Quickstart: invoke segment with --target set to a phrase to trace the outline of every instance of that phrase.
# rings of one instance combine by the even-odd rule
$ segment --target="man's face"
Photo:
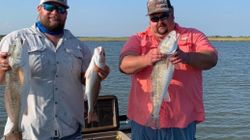
[[[163,38],[166,34],[174,29],[174,24],[173,15],[172,15],[168,12],[161,12],[163,13],[158,13],[152,14],[149,16],[150,20],[150,25],[152,30],[155,34],[158,37]]]
[[[58,4],[54,3],[47,3],[40,6],[38,6],[39,17],[40,21],[48,30],[53,31],[59,31],[63,29],[64,29],[65,24],[67,17],[67,10],[62,6]]]

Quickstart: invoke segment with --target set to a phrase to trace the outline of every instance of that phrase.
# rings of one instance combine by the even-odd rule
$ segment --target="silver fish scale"
[[[158,128],[159,126],[159,120],[160,116],[159,115],[162,102],[165,96],[168,97],[168,87],[172,78],[174,70],[174,66],[170,61],[168,56],[169,56],[175,53],[178,47],[177,46],[176,41],[178,37],[178,36],[175,31],[172,31],[163,39],[159,46],[160,51],[161,53],[166,55],[166,58],[157,62],[153,67],[153,70],[151,74],[152,82],[152,91],[151,96],[152,106],[152,110],[151,115],[148,120],[146,125],[149,126]],[[170,101],[170,97],[168,100]]]
[[[14,125],[12,129],[12,131],[18,131],[19,129],[18,127],[19,123],[20,105],[21,107],[20,100],[20,93],[22,89],[23,86],[22,85],[21,79],[18,78],[18,74],[19,75],[23,72],[19,70],[21,69],[12,69],[12,70],[7,72],[6,75],[6,81],[5,98],[6,110],[9,118],[10,118]]]
[[[26,51],[26,53],[22,52],[27,50],[23,50],[23,41],[19,38],[17,38],[14,44],[9,46],[9,51],[10,55],[8,58],[9,64],[12,68],[10,70],[6,72],[5,81],[6,81],[5,96],[4,94],[5,100],[5,106],[7,114],[13,124],[11,131],[14,132],[20,131],[20,121],[21,97],[20,95],[23,90],[24,86],[24,71],[22,67],[28,60],[22,58],[28,58],[28,56],[23,56],[25,55],[23,54],[28,55]]]
[[[166,77],[166,73],[169,63],[168,59],[167,58],[163,60],[156,63],[153,69],[152,78],[152,80],[155,82],[152,82],[153,91],[155,91],[152,94],[153,109],[152,113],[152,117],[155,118],[159,117],[159,112],[162,101],[162,93],[164,92],[164,88],[166,83],[166,78],[163,77]]]
[[[93,121],[99,120],[96,118],[95,105],[97,101],[97,98],[99,95],[101,84],[101,79],[96,70],[95,70],[98,66],[101,70],[102,69],[105,67],[105,53],[104,49],[100,46],[94,49],[94,53],[92,57],[91,61],[87,69],[85,75],[86,80],[85,93],[86,97],[87,95],[88,103],[88,123],[90,123]]]

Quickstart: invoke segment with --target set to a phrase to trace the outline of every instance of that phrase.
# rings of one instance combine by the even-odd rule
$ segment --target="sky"
[[[104,37],[126,37],[145,30],[149,23],[146,6],[147,0],[67,0],[70,7],[68,11],[68,19],[65,28],[69,29],[75,36]],[[203,32],[208,36],[212,36],[216,35],[223,36],[250,36],[250,0],[170,0],[175,10],[175,20],[180,26],[196,28]],[[39,3],[39,0],[3,0],[0,5],[0,35],[7,34],[15,30],[31,26],[37,21],[37,13],[36,8]]]

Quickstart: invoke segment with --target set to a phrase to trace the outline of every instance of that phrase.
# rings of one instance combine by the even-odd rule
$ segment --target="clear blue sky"
[[[68,18],[66,25],[66,28],[70,29],[76,36],[101,36],[116,37],[129,36],[139,31],[143,31],[148,25],[148,17],[145,16],[147,11],[146,6],[147,0],[68,0],[70,6]],[[194,27],[202,31],[208,36],[215,35],[220,35],[224,36],[228,35],[235,36],[250,36],[250,0],[171,0],[172,4],[175,8],[175,21],[182,26],[189,27]],[[40,0],[3,0],[0,5],[0,34],[6,34],[14,30],[31,26],[37,19],[36,5],[37,6]]]

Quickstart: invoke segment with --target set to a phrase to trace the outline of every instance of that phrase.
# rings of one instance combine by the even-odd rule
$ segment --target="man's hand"
[[[170,57],[170,61],[174,64],[180,63],[181,62],[188,65],[193,67],[197,69],[206,70],[207,70],[213,67],[217,64],[218,58],[217,53],[213,51],[208,50],[204,50],[201,52],[183,52],[182,50],[178,49],[177,52]]]
[[[8,59],[6,59],[10,56],[9,55],[8,53],[0,52],[0,69],[1,71],[5,71],[10,70],[10,65],[9,67]]]
[[[159,49],[157,48],[153,48],[155,49],[151,49],[146,55],[144,55],[145,64],[146,62],[148,66],[151,65],[155,64],[157,62],[163,58],[164,58],[164,55],[160,53]]]
[[[174,64],[176,64],[181,62],[185,64],[189,64],[190,60],[189,53],[183,52],[182,50],[178,49],[177,50],[172,56],[171,54],[170,61]]]
[[[110,69],[107,65],[103,68],[105,69],[100,69],[100,68],[97,70],[98,74],[102,80],[107,79],[105,78],[109,75],[110,71]]]

